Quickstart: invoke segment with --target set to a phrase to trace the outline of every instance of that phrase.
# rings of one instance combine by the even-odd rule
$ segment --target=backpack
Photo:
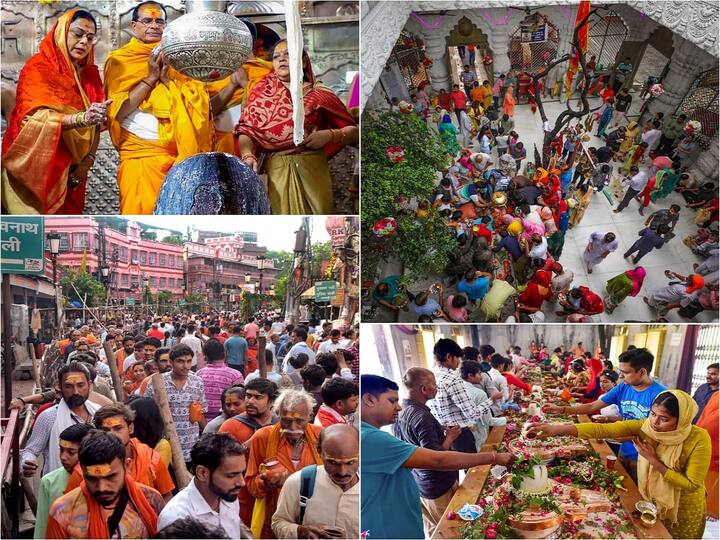
[[[314,491],[314,487],[317,471],[317,465],[313,464],[305,467],[301,470],[300,479],[300,509],[299,524],[303,523],[306,507],[310,498],[312,497]]]

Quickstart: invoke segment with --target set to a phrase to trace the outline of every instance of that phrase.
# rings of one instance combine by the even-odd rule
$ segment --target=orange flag
[[[86,273],[87,267],[87,248],[85,248],[82,256],[79,271],[80,275]]]
[[[569,98],[571,94],[571,85],[579,66],[579,53],[573,48],[573,54],[569,62],[567,71],[565,77],[565,95]],[[578,44],[583,53],[587,53],[589,38],[589,18],[578,32]],[[590,11],[590,0],[582,0],[578,8],[575,24],[575,28],[578,28]]]

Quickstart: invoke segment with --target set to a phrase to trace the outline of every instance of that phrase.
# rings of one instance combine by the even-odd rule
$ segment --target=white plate
[[[481,506],[468,504],[466,503],[462,508],[457,511],[458,516],[462,519],[466,521],[473,521],[480,518],[483,514],[483,509]],[[476,512],[478,515],[474,518],[467,514],[472,511]]]

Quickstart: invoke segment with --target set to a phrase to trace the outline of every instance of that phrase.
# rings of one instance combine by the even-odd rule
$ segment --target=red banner
[[[569,62],[567,71],[565,77],[565,95],[569,98],[571,94],[571,85],[579,66],[579,56],[578,51],[573,48],[573,54]],[[589,18],[578,32],[578,44],[583,53],[587,53],[589,38]],[[590,0],[582,0],[578,8],[575,24],[575,28],[578,28],[590,11]]]

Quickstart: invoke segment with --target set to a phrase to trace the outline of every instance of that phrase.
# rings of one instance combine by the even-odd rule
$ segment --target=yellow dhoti
[[[163,144],[157,141],[144,140],[123,129],[120,141],[120,163],[117,173],[117,178],[120,194],[120,213],[125,215],[132,214],[153,214],[155,203],[166,174],[175,162],[177,155],[177,148],[174,142]]]
[[[133,37],[127,45],[110,53],[106,62],[104,72],[107,97],[113,101],[108,109],[108,129],[112,142],[120,152],[121,164],[117,175],[120,192],[120,210],[122,214],[143,214],[152,213],[163,180],[170,167],[190,156],[212,150],[212,129],[210,118],[209,96],[203,83],[190,79],[171,69],[168,73],[169,80],[165,83],[157,83],[136,110],[153,115],[157,120],[157,141],[141,139],[124,129],[118,115],[130,92],[148,73],[147,60],[157,43],[142,43]]]
[[[291,214],[300,215],[313,214],[318,215],[331,214],[333,207],[332,182],[327,160],[322,151],[316,151],[299,154],[283,155],[271,155],[265,163],[264,170],[268,177],[268,193],[273,214]]]

